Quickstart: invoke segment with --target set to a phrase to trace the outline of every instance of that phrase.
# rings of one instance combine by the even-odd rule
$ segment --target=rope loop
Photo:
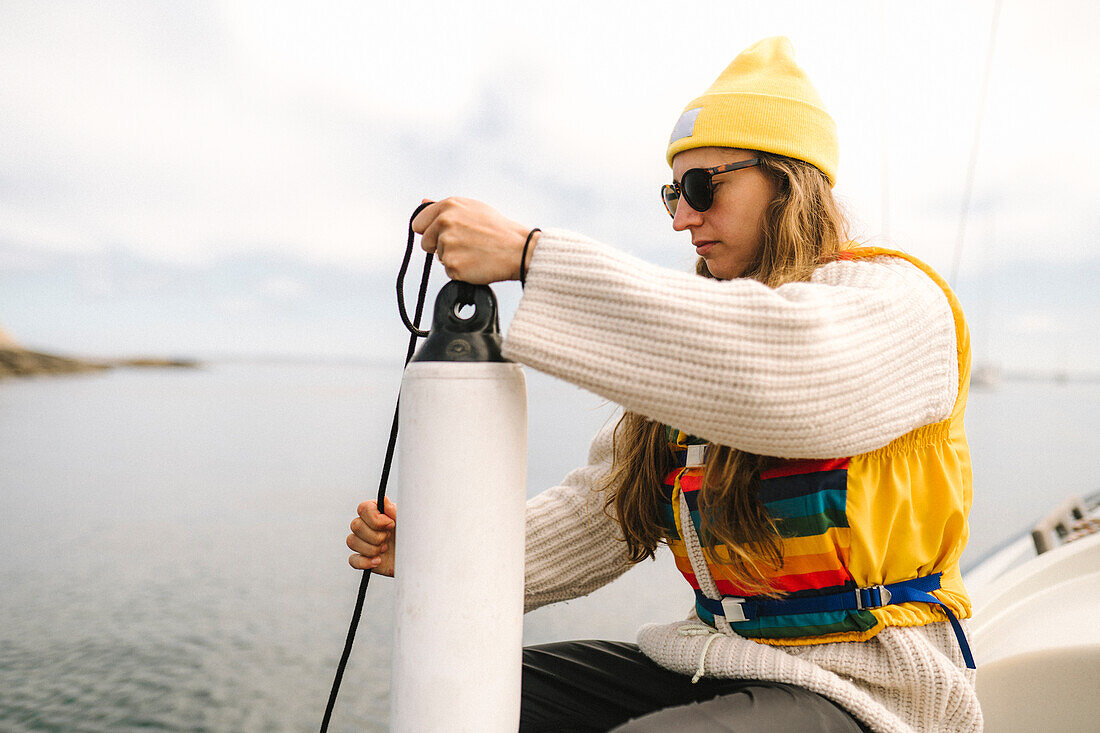
[[[396,287],[399,310],[402,321],[412,335],[422,338],[427,337],[429,331],[418,329],[428,284],[428,277],[433,260],[433,253],[427,253],[425,260],[415,316],[413,320],[409,319],[404,300],[403,287],[404,281],[412,256],[415,234],[412,227],[413,221],[422,210],[435,202],[424,202],[415,209],[409,221],[407,243],[405,252],[397,279]]]

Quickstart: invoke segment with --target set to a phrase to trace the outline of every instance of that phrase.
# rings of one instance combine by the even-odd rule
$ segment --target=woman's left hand
[[[470,199],[451,197],[427,206],[413,220],[412,227],[415,232],[422,234],[421,246],[426,252],[435,253],[450,278],[476,284],[483,284],[519,278],[521,257],[525,241],[531,229],[507,218],[486,204]],[[536,232],[526,254],[528,266],[538,236]]]

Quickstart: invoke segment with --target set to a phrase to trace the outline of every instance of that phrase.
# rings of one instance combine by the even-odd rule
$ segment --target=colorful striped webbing
[[[847,568],[850,544],[850,532],[845,511],[848,459],[786,461],[760,473],[759,497],[770,516],[775,520],[782,538],[783,565],[768,574],[773,586],[788,598],[826,595],[857,588]],[[665,478],[662,516],[677,566],[697,594],[696,610],[701,620],[713,627],[714,615],[698,600],[705,598],[693,571],[680,530],[680,494],[684,497],[697,536],[705,543],[698,506],[703,468],[674,468]],[[879,622],[869,610],[842,610],[781,616],[769,616],[730,624],[734,630],[746,637],[763,639],[785,639],[821,636],[847,632],[861,632],[874,627]],[[749,593],[738,584],[726,563],[707,561],[710,571],[720,594],[747,597]],[[706,442],[677,431],[670,431],[670,446],[681,462],[687,446]],[[728,552],[723,545],[710,549],[719,560],[728,559]]]

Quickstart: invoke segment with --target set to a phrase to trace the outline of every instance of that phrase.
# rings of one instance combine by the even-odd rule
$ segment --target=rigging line
[[[886,50],[886,25],[885,21],[886,3],[879,3],[878,8],[879,40],[880,109],[881,129],[881,198],[880,207],[881,227],[884,239],[888,242],[890,238],[890,193],[889,184],[890,180],[888,146],[889,148],[887,92],[888,88],[886,77],[885,61],[888,57]]]
[[[955,246],[952,265],[948,282],[953,290],[956,284],[971,203],[985,109],[995,49],[995,41],[1002,1],[995,0],[993,9],[989,39],[983,74],[974,134],[968,168],[958,232]]]

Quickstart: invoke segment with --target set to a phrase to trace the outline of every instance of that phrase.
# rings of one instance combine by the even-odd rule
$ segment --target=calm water
[[[346,565],[345,534],[357,502],[374,495],[399,374],[398,367],[225,364],[197,370],[121,370],[95,376],[0,382],[0,730],[310,731],[318,727],[354,600],[359,575]],[[1092,493],[1100,422],[1100,386],[1009,383],[997,391],[973,393],[968,422],[975,463],[976,493],[967,563],[1020,530],[1069,493]],[[646,564],[591,597],[528,614],[524,632],[529,643],[576,637],[631,638],[639,622],[677,618],[690,606],[690,594],[666,561]],[[529,475],[532,493],[556,481],[584,458],[589,437],[612,413],[598,398],[528,371],[531,425]],[[378,577],[371,584],[367,607],[331,729],[342,731],[382,731],[386,728],[393,583]]]

